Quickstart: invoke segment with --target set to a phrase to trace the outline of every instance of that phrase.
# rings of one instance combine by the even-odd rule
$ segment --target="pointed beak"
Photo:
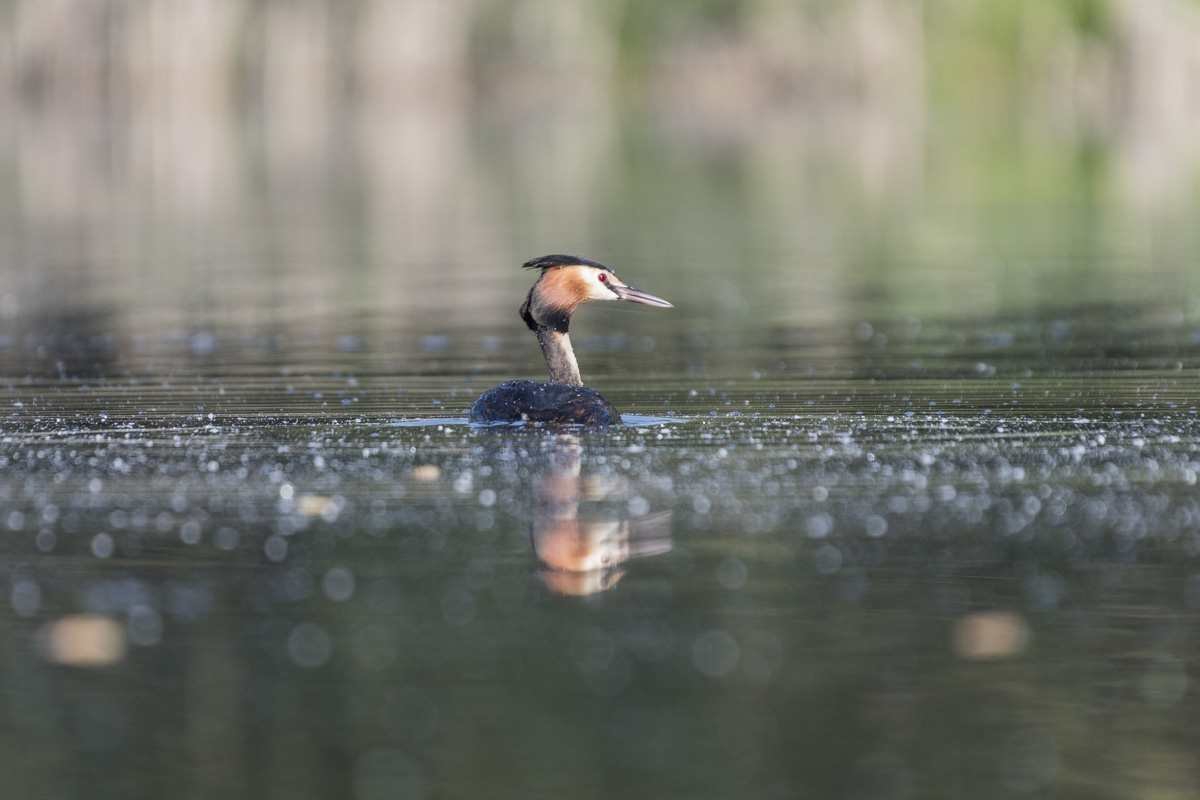
[[[673,308],[672,304],[658,297],[636,289],[628,285],[620,286],[610,283],[609,287],[617,296],[621,300],[650,306],[666,308]]]

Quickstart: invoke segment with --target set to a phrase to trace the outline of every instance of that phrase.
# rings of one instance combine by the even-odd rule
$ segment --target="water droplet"
[[[692,648],[692,661],[698,671],[711,677],[721,677],[730,673],[737,665],[740,655],[740,648],[735,638],[726,631],[717,629],[704,632],[697,637]]]
[[[216,533],[213,540],[216,547],[221,550],[230,551],[236,549],[240,539],[240,535],[238,531],[231,527],[221,527]]]
[[[18,579],[14,581],[11,596],[11,604],[18,616],[29,617],[36,615],[41,607],[42,594],[40,586],[34,581],[30,579]]]
[[[748,569],[743,561],[735,557],[728,557],[719,564],[717,570],[718,581],[727,589],[734,590],[741,588],[745,583],[748,577]]]
[[[343,567],[334,567],[327,571],[322,581],[322,588],[327,597],[337,602],[345,601],[351,597],[355,590],[355,580],[353,574],[347,569]]]
[[[814,555],[814,563],[816,568],[819,573],[826,575],[832,574],[838,571],[842,565],[843,557],[840,549],[831,544],[827,544],[818,549]]]
[[[869,515],[866,519],[864,525],[866,531],[869,536],[876,538],[882,536],[886,533],[888,525],[886,520],[882,517],[878,515]]]
[[[264,552],[268,559],[277,563],[283,561],[287,554],[288,548],[287,540],[282,536],[278,534],[272,534],[264,543]]]
[[[115,543],[112,536],[107,533],[99,533],[94,536],[91,542],[91,551],[96,557],[107,559],[113,555],[115,548]]]
[[[185,543],[190,545],[194,545],[199,543],[202,537],[202,529],[200,524],[193,520],[185,523],[180,527],[179,535],[181,540]]]
[[[140,605],[131,609],[127,628],[130,642],[142,646],[150,646],[156,644],[161,640],[163,633],[163,620],[161,615],[157,610],[145,605]]]
[[[296,664],[309,669],[320,667],[328,661],[332,651],[332,643],[328,633],[320,626],[314,623],[301,623],[295,627],[289,636],[287,644],[287,648],[289,655]]]

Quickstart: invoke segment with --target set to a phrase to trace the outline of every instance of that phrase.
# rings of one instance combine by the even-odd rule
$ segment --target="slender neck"
[[[578,366],[567,332],[539,326],[535,332],[547,363],[551,381],[555,383],[576,386],[583,386]]]

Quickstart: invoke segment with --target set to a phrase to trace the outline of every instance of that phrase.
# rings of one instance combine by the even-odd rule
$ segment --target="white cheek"
[[[615,293],[609,289],[606,283],[602,282],[597,279],[593,279],[589,284],[588,300],[614,300],[618,299]]]

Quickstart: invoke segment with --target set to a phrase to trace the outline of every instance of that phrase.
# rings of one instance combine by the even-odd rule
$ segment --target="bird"
[[[477,424],[520,424],[571,425],[599,428],[621,423],[620,413],[599,392],[584,386],[568,334],[570,318],[580,305],[590,301],[617,300],[664,308],[672,308],[672,303],[627,285],[607,266],[579,256],[556,254],[533,259],[523,265],[525,269],[539,270],[539,275],[519,310],[520,317],[537,337],[547,364],[550,382],[519,380],[506,382],[480,396],[470,409],[469,422]]]

